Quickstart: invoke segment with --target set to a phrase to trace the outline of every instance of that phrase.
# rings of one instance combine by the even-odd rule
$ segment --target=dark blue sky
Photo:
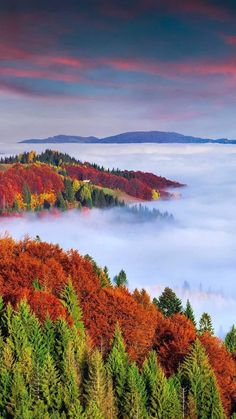
[[[59,133],[103,136],[130,130],[175,130],[183,133],[211,137],[225,137],[236,138],[235,114],[236,106],[236,6],[234,1],[153,0],[119,1],[106,0],[66,1],[57,0],[34,2],[25,0],[9,1],[0,4],[0,125],[1,141],[11,141],[31,137],[42,137]]]

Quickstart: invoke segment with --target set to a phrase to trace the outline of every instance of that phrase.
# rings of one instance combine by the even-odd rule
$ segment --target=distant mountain
[[[55,135],[57,136],[50,137],[43,139],[30,139],[21,141],[18,143],[24,143],[41,144],[45,144],[50,143],[54,144],[67,143],[95,143],[99,141],[99,139],[95,137],[92,136],[88,137],[79,136],[61,135]]]
[[[53,143],[54,144],[71,143],[114,144],[146,143],[169,143],[192,144],[204,144],[209,143],[216,144],[236,144],[236,140],[229,140],[224,138],[218,139],[199,138],[199,137],[188,136],[173,132],[151,131],[139,131],[135,132],[131,132],[123,133],[109,137],[99,138],[91,136],[90,137],[59,135],[54,136],[43,139],[31,139],[20,141],[20,143],[45,144]]]

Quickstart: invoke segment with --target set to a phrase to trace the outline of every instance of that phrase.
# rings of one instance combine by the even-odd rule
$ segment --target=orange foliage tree
[[[163,317],[159,319],[155,333],[154,343],[153,347],[157,352],[159,361],[161,362],[163,368],[168,376],[169,376],[176,372],[179,365],[183,360],[188,353],[191,345],[196,338],[196,332],[195,328],[193,324],[188,318],[181,314],[176,314],[172,316],[167,318]]]

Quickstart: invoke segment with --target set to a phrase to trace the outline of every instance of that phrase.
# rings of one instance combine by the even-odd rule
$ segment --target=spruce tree
[[[112,378],[114,387],[115,395],[117,399],[117,404],[119,411],[122,411],[123,401],[124,394],[127,377],[128,367],[128,356],[126,352],[125,346],[119,325],[117,323],[115,331],[111,350],[107,360],[107,369],[109,373]]]
[[[95,401],[91,400],[87,408],[86,409],[85,414],[85,418],[88,419],[104,419],[104,415],[103,413],[97,405]]]
[[[48,315],[47,316],[44,323],[43,332],[43,337],[46,349],[48,353],[54,357],[55,345],[55,332],[54,323],[50,318]]]
[[[181,300],[177,297],[173,290],[168,287],[166,287],[163,292],[160,296],[157,303],[157,306],[166,318],[167,317],[171,316],[177,313],[182,313],[183,309]]]
[[[114,282],[117,287],[125,286],[129,285],[128,284],[127,276],[124,270],[122,269],[119,273],[119,274],[115,276],[113,282],[114,280]]]
[[[82,319],[82,311],[79,306],[78,297],[73,287],[72,282],[70,279],[68,283],[65,287],[61,295],[63,304],[64,304],[67,309],[69,314],[74,322],[75,327],[76,327],[84,337],[85,334],[84,325]]]
[[[30,393],[30,389],[27,385],[26,381],[21,368],[20,362],[18,362],[13,366],[11,388],[8,396],[9,400],[6,407],[7,412],[10,413],[11,417],[18,419],[26,418],[30,418],[30,414],[32,405],[32,401]]]
[[[204,312],[201,317],[199,323],[199,334],[203,334],[207,332],[208,334],[213,335],[214,335],[214,331],[211,318],[209,314],[205,312]]]
[[[14,362],[14,346],[11,344],[13,343],[5,342],[2,349],[1,353],[0,372],[0,413],[4,418],[4,414],[6,411],[6,407],[9,401],[10,393],[11,395],[12,383],[12,373]]]
[[[122,417],[125,419],[143,419],[147,418],[146,401],[146,396],[144,384],[142,381],[142,377],[140,377],[138,369],[136,365],[133,362],[128,369],[126,386],[125,387],[124,398],[123,402]]]
[[[225,341],[225,345],[226,347],[229,352],[234,353],[236,349],[236,329],[234,325],[233,325],[229,332],[226,334]]]
[[[65,178],[64,181],[64,196],[67,202],[68,201],[69,203],[73,203],[75,199],[75,197],[73,187],[73,183],[69,178]]]
[[[187,300],[186,307],[184,313],[186,317],[190,320],[191,320],[195,327],[196,327],[196,323],[194,313],[191,305],[189,301],[190,300]]]
[[[103,415],[105,418],[106,410],[106,370],[103,361],[102,356],[98,349],[95,349],[91,356],[89,360],[88,371],[88,378],[85,387],[85,391],[86,405],[88,410],[92,400],[95,404],[98,409]]]
[[[51,355],[47,354],[44,364],[42,368],[40,384],[40,388],[41,398],[47,407],[48,411],[50,415],[55,415],[60,413],[61,406],[62,402],[62,388],[61,386],[59,372],[56,367]]]
[[[60,192],[57,194],[56,207],[62,211],[66,210],[67,208],[67,204],[61,192]]]
[[[118,413],[117,402],[113,386],[113,382],[109,372],[107,370],[106,389],[106,399],[105,403],[106,419],[117,419],[118,417]]]
[[[63,365],[61,374],[61,378],[63,389],[63,402],[65,406],[67,417],[71,417],[73,412],[82,412],[82,407],[81,407],[79,398],[80,396],[80,377],[79,372],[76,361],[74,348],[72,340],[70,340],[66,349],[63,355]]]
[[[165,375],[160,366],[158,365],[156,351],[151,351],[148,356],[146,360],[144,361],[142,373],[146,388],[147,396],[147,408],[148,414],[151,418],[164,419],[171,419],[178,418],[177,413],[173,408],[172,403],[172,393],[169,384]]]
[[[187,390],[187,398],[190,410],[196,411],[199,418],[217,418],[221,419],[225,418],[219,392],[214,373],[211,368],[205,351],[199,340],[196,340],[193,345],[190,353],[186,358],[180,368],[180,373],[182,384]]]

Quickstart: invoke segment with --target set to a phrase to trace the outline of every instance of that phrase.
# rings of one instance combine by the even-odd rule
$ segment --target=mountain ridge
[[[214,139],[197,137],[182,134],[174,132],[154,131],[132,131],[106,137],[100,138],[94,136],[90,136],[86,137],[73,135],[67,135],[61,134],[41,139],[36,139],[36,138],[19,141],[19,143],[38,144],[64,144],[68,143],[91,144],[136,144],[140,143],[175,144],[208,144],[206,143],[215,144],[236,144],[236,140],[229,140],[225,138]]]

